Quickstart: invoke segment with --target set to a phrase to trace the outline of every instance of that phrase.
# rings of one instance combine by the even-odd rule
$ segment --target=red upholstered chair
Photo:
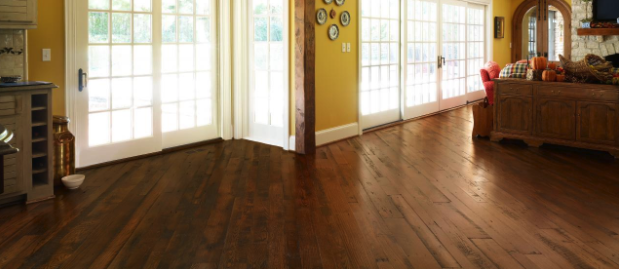
[[[498,78],[501,70],[499,66],[496,62],[490,61],[480,71],[481,78],[484,85],[485,91],[487,95],[488,100],[491,105],[494,103],[494,84],[493,79]]]

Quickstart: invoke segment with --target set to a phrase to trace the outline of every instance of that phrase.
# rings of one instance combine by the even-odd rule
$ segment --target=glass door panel
[[[440,106],[440,110],[452,108],[466,103],[466,44],[467,40],[466,33],[466,3],[454,1],[441,1],[441,43],[442,67],[440,88],[441,97]]]
[[[76,113],[78,141],[77,166],[82,167],[153,152],[161,150],[161,134],[155,131],[157,117],[155,113],[153,95],[155,91],[154,80],[155,75],[152,68],[154,43],[153,36],[154,15],[150,2],[138,1],[134,5],[129,1],[92,1],[79,1],[79,24],[78,37],[80,56],[77,60],[78,65],[89,75],[88,82],[84,90],[76,95]]]
[[[213,70],[214,62],[214,44],[212,36],[214,32],[212,6],[211,0],[185,1],[163,0],[162,5],[162,17],[161,76],[160,80],[161,90],[161,103],[163,144],[164,148],[172,147],[216,138],[218,134],[215,116],[216,107],[214,91],[216,81]]]
[[[521,44],[523,59],[529,59],[536,56],[540,50],[538,42],[538,38],[539,36],[537,28],[538,16],[538,6],[534,6],[526,12],[524,17],[522,21],[522,46]]]
[[[400,102],[400,6],[400,0],[379,1],[371,0],[362,0],[362,7],[361,24],[362,29],[361,48],[361,78],[360,101],[362,120],[362,128],[366,129],[393,122],[401,119]]]
[[[249,5],[251,14],[249,22],[251,39],[249,48],[250,62],[250,67],[249,116],[249,133],[247,139],[253,140],[281,147],[284,140],[284,122],[287,118],[284,112],[285,93],[288,89],[287,75],[288,65],[287,57],[288,33],[287,27],[288,9],[284,0],[252,0]]]
[[[565,41],[564,31],[565,23],[562,13],[555,7],[549,4],[548,13],[548,60],[557,62],[560,61],[559,55],[565,55],[564,47]]]
[[[214,66],[213,12],[214,0],[165,0],[161,1],[139,0],[122,0],[114,1],[90,0],[77,2],[77,36],[76,65],[89,75],[85,80],[83,91],[76,93],[75,112],[77,143],[77,167],[83,167],[160,151],[165,148],[211,139],[218,137],[216,119]]]
[[[437,54],[438,48],[438,2],[431,0],[406,0],[406,7],[407,19],[404,25],[405,29],[406,50],[404,70],[405,78],[405,101],[404,118],[409,119],[439,111],[438,92],[437,80],[438,80]]]
[[[467,40],[467,56],[467,68],[466,72],[467,76],[467,101],[473,101],[483,99],[486,95],[479,71],[484,65],[486,61],[486,53],[485,40],[486,36],[485,27],[485,17],[484,6],[472,4],[467,4],[467,32],[466,36]]]

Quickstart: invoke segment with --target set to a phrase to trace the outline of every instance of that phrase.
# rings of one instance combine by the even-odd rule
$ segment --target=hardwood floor
[[[552,147],[530,148],[515,142],[500,144],[470,137],[472,126],[471,107],[466,107],[319,148],[314,156],[299,156],[277,148],[246,141],[230,141],[86,171],[86,182],[79,191],[58,190],[56,200],[25,206],[16,206],[0,209],[0,268],[435,268],[619,268],[619,163],[606,153]]]

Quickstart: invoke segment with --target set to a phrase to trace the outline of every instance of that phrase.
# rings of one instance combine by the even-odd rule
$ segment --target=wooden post
[[[316,149],[315,128],[315,8],[315,0],[295,0],[295,52],[295,113],[296,125],[295,130],[296,152],[300,154],[314,154]]]

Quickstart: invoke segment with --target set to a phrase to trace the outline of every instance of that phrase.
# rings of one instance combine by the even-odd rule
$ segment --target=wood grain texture
[[[316,152],[315,121],[315,26],[315,0],[295,0],[295,43],[294,45],[295,51],[295,142],[296,152],[302,154],[312,154]]]
[[[496,79],[495,84],[495,96],[494,125],[491,140],[496,142],[506,138],[523,140],[527,144],[534,147],[538,147],[545,143],[607,151],[616,157],[619,150],[619,88],[613,85],[542,82],[529,81],[520,79]]]
[[[227,141],[87,170],[85,184],[77,191],[58,190],[56,199],[30,205],[13,206],[0,209],[0,268],[472,268],[619,268],[619,178],[619,164],[606,153],[564,148],[531,148],[518,143],[495,143],[470,136],[473,127],[472,106],[383,129],[318,148],[316,154],[298,155],[274,147],[247,141]]]

